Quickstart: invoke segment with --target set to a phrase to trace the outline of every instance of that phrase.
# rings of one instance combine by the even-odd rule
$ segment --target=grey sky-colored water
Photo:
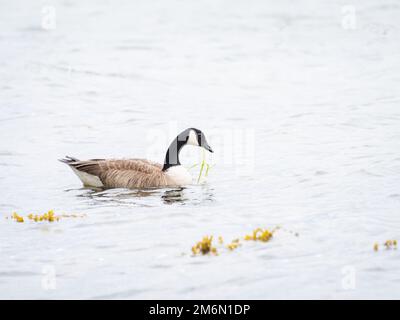
[[[399,30],[400,6],[396,0],[352,1],[350,7],[338,1],[134,1],[10,1],[0,0],[0,298],[173,298],[256,298],[400,298],[400,252],[395,250],[373,251],[373,243],[399,238],[400,222],[400,34]],[[146,157],[162,162],[167,147],[176,134],[187,127],[201,128],[215,152],[210,160],[214,165],[205,183],[180,189],[141,191],[117,190],[99,191],[82,188],[78,179],[58,158],[68,155],[83,159],[105,157]],[[226,241],[243,236],[258,227],[272,228],[278,225],[283,226],[269,243],[247,243],[233,252],[222,251],[218,257],[192,257],[190,247],[205,235],[223,236]],[[56,223],[18,223],[4,218],[15,211],[25,215],[50,209],[62,214],[79,213],[85,217],[64,219]],[[200,160],[201,152],[193,147],[186,147],[181,157],[187,167]],[[192,170],[195,179],[199,168]]]

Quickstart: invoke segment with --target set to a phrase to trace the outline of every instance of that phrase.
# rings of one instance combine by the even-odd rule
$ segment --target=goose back
[[[69,162],[69,165],[79,171],[98,177],[106,188],[144,188],[161,187],[169,185],[171,182],[166,174],[162,170],[162,165],[160,164],[143,159],[128,159],[116,160],[112,159],[108,160],[102,159],[91,159],[93,160]]]

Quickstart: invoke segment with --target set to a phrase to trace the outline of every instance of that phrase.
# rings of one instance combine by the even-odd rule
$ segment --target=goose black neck
[[[184,140],[178,139],[178,137],[173,140],[173,141],[167,150],[164,162],[164,167],[163,165],[162,171],[165,171],[171,167],[175,166],[180,165],[179,156],[179,154],[182,148],[186,143],[186,141]]]

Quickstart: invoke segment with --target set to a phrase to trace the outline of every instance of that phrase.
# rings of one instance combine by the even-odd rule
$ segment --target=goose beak
[[[207,144],[204,146],[205,149],[212,153],[213,153],[213,151],[211,147]]]

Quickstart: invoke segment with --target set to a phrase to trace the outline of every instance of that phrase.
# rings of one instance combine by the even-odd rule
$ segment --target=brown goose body
[[[68,164],[74,171],[82,181],[84,185],[88,186],[110,188],[128,188],[133,189],[140,188],[153,188],[179,185],[171,176],[169,176],[166,172],[162,171],[163,165],[143,159],[108,159],[96,159],[81,161],[70,157],[60,160]]]
[[[123,159],[119,160],[115,159],[94,159],[82,161],[75,158],[69,157],[59,160],[69,165],[85,186],[107,188],[127,188],[132,189],[155,188],[171,186],[178,186],[190,184],[192,179],[188,171],[181,164],[179,160],[179,154],[181,149],[186,145],[192,145],[202,147],[210,152],[214,152],[208,144],[203,133],[199,130],[194,128],[189,128],[180,133],[171,143],[165,155],[164,165],[143,159]]]

